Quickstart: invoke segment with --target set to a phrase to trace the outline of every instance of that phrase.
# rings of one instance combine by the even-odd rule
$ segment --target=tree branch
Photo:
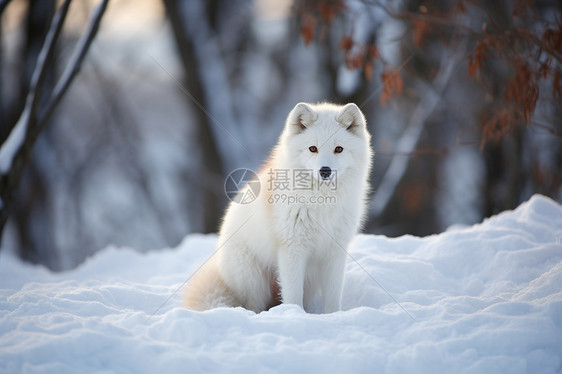
[[[384,4],[380,1],[376,0],[364,0],[365,3],[380,7],[390,16],[393,18],[403,20],[417,20],[437,25],[449,27],[465,31],[468,35],[481,35],[482,33],[469,27],[456,22],[450,20],[444,17],[435,16],[413,12],[407,11],[400,11],[394,10]]]
[[[109,0],[103,0],[98,6],[92,15],[88,29],[81,38],[67,67],[54,89],[51,97],[45,108],[42,112],[38,120],[38,127],[43,127],[48,120],[66,92],[77,73],[79,72],[86,54],[98,31],[100,22],[107,7]]]
[[[66,0],[56,13],[54,19],[53,17],[52,25],[47,35],[42,49],[38,57],[37,65],[32,76],[30,88],[24,111],[29,108],[29,123],[33,123],[36,119],[38,108],[40,101],[47,72],[47,67],[50,65],[54,58],[55,46],[57,41],[60,37],[70,4],[72,0]]]
[[[11,131],[5,142],[2,143],[0,150],[0,199],[6,200],[17,182],[14,180],[19,180],[18,169],[23,168],[26,148],[32,148],[27,140],[30,128],[36,120],[36,114],[44,84],[47,68],[54,58],[55,45],[60,35],[68,10],[71,0],[66,0],[57,12],[52,22],[42,48],[37,58],[37,63],[31,79],[30,86],[24,109],[18,121]],[[0,214],[0,231],[2,227],[2,221],[3,214]],[[6,207],[3,204],[0,208],[2,213],[4,212]]]
[[[73,79],[80,69],[81,64],[97,32],[100,22],[109,0],[102,0],[91,20],[87,31],[81,39],[64,73],[58,82],[45,109],[38,115],[48,65],[53,61],[56,42],[59,40],[71,0],[66,0],[56,13],[38,58],[36,67],[32,76],[30,88],[24,109],[19,119],[0,149],[0,238],[11,209],[12,194],[19,183],[23,171],[31,156],[32,148],[55,108],[63,97]]]

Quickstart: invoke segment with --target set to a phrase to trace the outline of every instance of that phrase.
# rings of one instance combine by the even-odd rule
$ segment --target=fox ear
[[[355,134],[359,134],[359,133],[366,125],[366,121],[364,116],[360,109],[353,103],[349,103],[344,106],[338,114],[336,118],[337,122],[341,124],[349,131]]]
[[[294,108],[289,114],[286,126],[291,126],[293,133],[297,134],[303,132],[306,128],[314,123],[318,119],[318,114],[307,104],[302,102],[297,104]]]

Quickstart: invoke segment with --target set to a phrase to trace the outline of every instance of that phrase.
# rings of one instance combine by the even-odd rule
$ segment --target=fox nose
[[[324,179],[326,179],[330,177],[332,171],[330,167],[324,166],[320,169],[320,176]]]

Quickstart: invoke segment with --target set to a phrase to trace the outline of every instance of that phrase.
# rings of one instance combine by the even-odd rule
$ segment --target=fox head
[[[370,136],[367,130],[365,117],[357,106],[352,103],[342,106],[327,103],[317,104],[298,103],[288,116],[278,149],[284,160],[284,164],[293,169],[299,168],[312,171],[313,177],[319,180],[328,180],[336,177],[340,180],[352,172],[368,173],[371,158],[370,141]]]

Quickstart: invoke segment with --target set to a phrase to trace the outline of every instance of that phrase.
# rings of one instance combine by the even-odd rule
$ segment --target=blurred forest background
[[[2,250],[17,251],[23,259],[57,270],[71,269],[107,245],[128,246],[143,251],[177,245],[188,232],[216,232],[227,200],[223,190],[225,176],[237,167],[257,169],[274,145],[289,111],[299,101],[355,102],[366,114],[376,153],[371,181],[373,189],[365,232],[396,236],[404,234],[428,235],[458,224],[473,224],[494,213],[513,208],[536,192],[562,202],[562,9],[558,0],[344,0],[322,1],[256,0],[110,0],[102,13],[97,7],[100,1],[2,0],[0,4],[0,143],[6,144],[17,123],[21,123],[31,91],[40,91],[36,113],[49,106],[74,52],[97,11],[102,20],[79,71],[50,115],[30,118],[36,140],[27,137],[15,162],[1,168]],[[43,68],[38,90],[31,77],[54,16],[65,3],[70,7],[48,65]]]

